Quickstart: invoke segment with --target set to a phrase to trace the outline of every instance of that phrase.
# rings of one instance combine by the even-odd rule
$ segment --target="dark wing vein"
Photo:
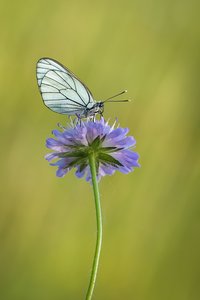
[[[68,100],[71,101],[71,100],[67,98],[66,99],[62,99],[56,98],[58,99],[50,99],[44,100],[46,104],[46,102],[52,102],[56,103],[56,101],[64,101]],[[72,103],[63,103],[65,104],[60,103],[60,105],[63,105],[69,107],[67,106],[71,106],[79,108],[79,111],[81,108],[81,110],[83,109],[79,106],[81,105],[74,104],[74,102]]]
[[[51,79],[51,80],[56,82],[60,85],[61,85],[66,89],[70,89],[67,87],[66,86],[55,79],[51,78],[52,77],[46,76],[49,74],[47,72],[47,75],[44,76],[45,77]],[[54,87],[52,83],[52,85],[50,84],[48,84],[53,87]],[[47,84],[45,83],[41,82],[41,84]],[[44,80],[44,79],[43,77],[42,82]]]
[[[59,71],[55,72],[61,79],[67,83],[67,85],[69,85],[72,90],[74,90],[68,82],[58,73],[57,72]],[[64,73],[64,72],[63,71],[63,73]]]
[[[77,90],[76,84],[72,75],[70,74],[68,74],[74,83],[75,89],[64,79],[66,78],[64,78],[57,72],[55,72],[57,75],[69,85],[71,89],[75,91],[84,104],[85,105],[81,104],[79,104],[85,107],[87,104],[85,103],[80,95]]]
[[[89,103],[85,103],[84,99],[83,99],[78,91],[75,80],[74,79],[72,75],[71,77],[74,83],[76,93],[77,93],[79,97],[85,105],[86,107],[88,104]],[[86,88],[84,87],[86,86],[83,86],[87,92],[88,95],[88,92]],[[83,83],[77,79],[80,83],[81,84]]]

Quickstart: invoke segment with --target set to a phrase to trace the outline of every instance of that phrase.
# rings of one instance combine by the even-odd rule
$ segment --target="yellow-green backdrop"
[[[117,173],[113,176],[104,178],[100,183],[104,228],[103,246],[94,300],[200,300],[200,244],[199,240],[200,226],[200,158],[199,136],[200,102],[200,44],[199,1],[123,0],[82,1],[20,0],[16,1],[0,1],[0,111],[1,129],[0,258],[0,300],[79,300],[84,299],[89,279],[95,244],[96,232],[94,204],[91,186],[83,180],[77,180],[72,172],[62,179],[55,177],[55,168],[49,166],[43,156],[48,152],[45,148],[45,141],[58,122],[65,125],[67,118],[52,112],[43,105],[36,83],[35,64],[40,57],[47,56],[56,59],[68,67],[88,85],[97,100],[106,98],[124,89],[128,89],[128,95],[133,101],[127,104],[108,104],[105,109],[105,117],[114,121],[117,116],[122,127],[130,127],[130,134],[137,139],[137,150],[140,155],[141,168],[128,175]]]

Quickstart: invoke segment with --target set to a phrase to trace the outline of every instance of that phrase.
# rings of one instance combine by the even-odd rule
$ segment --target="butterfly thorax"
[[[101,101],[97,102],[93,103],[95,104],[92,103],[89,105],[87,107],[84,111],[83,115],[85,116],[83,117],[95,116],[93,115],[98,114],[102,115],[104,111],[104,103]]]

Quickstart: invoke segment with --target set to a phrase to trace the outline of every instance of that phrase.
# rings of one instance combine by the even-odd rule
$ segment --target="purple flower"
[[[92,121],[90,120],[82,121],[76,125],[63,128],[63,131],[53,130],[54,138],[48,138],[46,142],[46,146],[55,152],[46,155],[45,158],[49,161],[55,159],[59,159],[51,165],[59,167],[56,174],[59,177],[63,177],[67,172],[73,168],[76,168],[76,175],[79,179],[85,176],[87,181],[91,181],[91,175],[88,157],[89,153],[93,152],[95,155],[98,180],[103,176],[107,175],[111,175],[117,170],[123,173],[128,173],[133,171],[134,167],[138,167],[140,166],[138,162],[139,155],[130,149],[134,147],[136,143],[135,139],[131,136],[127,136],[128,128],[121,128],[119,127],[115,128],[115,123],[111,126],[102,118],[99,120]]]

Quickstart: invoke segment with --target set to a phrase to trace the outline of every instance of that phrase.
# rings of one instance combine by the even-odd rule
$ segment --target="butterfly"
[[[102,115],[104,110],[104,102],[126,102],[129,100],[108,101],[111,99],[126,92],[126,90],[114,96],[109,98],[104,101],[95,101],[91,92],[87,86],[74,74],[67,68],[55,60],[50,58],[42,58],[37,62],[36,69],[37,81],[42,98],[45,105],[51,110],[58,113],[68,115],[74,115],[81,119],[82,118],[93,117],[97,114]]]

